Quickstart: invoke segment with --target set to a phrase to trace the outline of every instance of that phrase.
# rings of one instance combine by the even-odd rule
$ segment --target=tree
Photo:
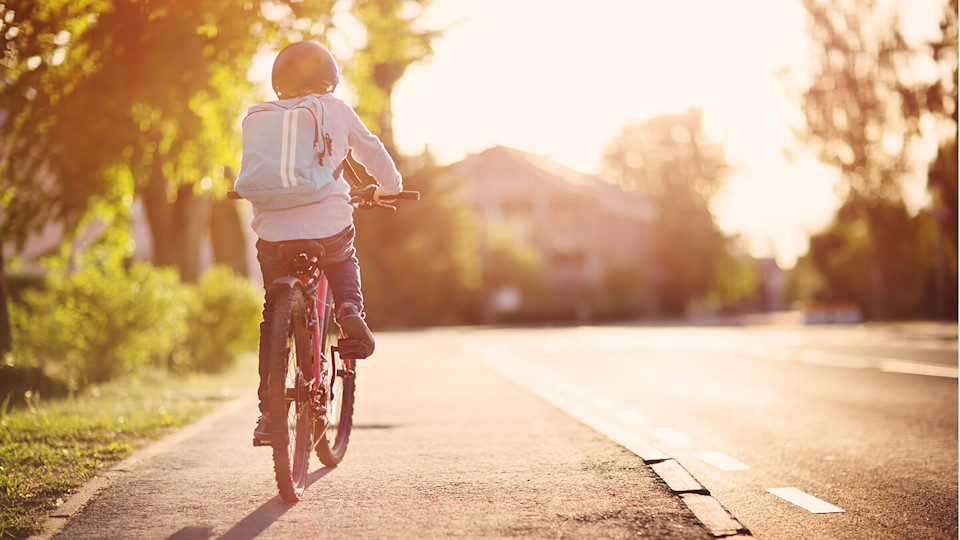
[[[156,263],[177,266],[186,280],[196,278],[200,238],[209,219],[211,192],[226,190],[225,165],[235,164],[239,147],[235,121],[251,86],[245,77],[255,52],[283,41],[323,35],[335,0],[304,3],[293,0],[78,0],[67,2],[48,0],[5,0],[0,3],[0,61],[0,187],[0,246],[20,246],[28,234],[52,222],[61,223],[65,231],[73,231],[90,208],[127,209],[137,193],[143,198],[153,233]],[[0,349],[7,335],[0,315]],[[0,287],[0,304],[7,304]]]
[[[958,0],[951,0],[944,6],[940,39],[930,44],[933,59],[941,68],[941,77],[926,90],[927,101],[932,112],[941,118],[941,122],[946,125],[947,136],[943,139],[936,157],[929,170],[927,187],[933,199],[932,217],[936,225],[937,237],[936,257],[932,290],[934,299],[932,313],[937,318],[956,317],[958,296],[957,291],[958,197]]]
[[[429,2],[425,0],[356,0],[351,12],[367,31],[366,42],[351,61],[345,63],[345,79],[355,89],[358,99],[356,110],[368,127],[377,134],[396,161],[403,176],[405,189],[421,191],[422,201],[406,205],[397,215],[376,211],[357,213],[357,248],[363,274],[363,288],[370,320],[373,325],[413,326],[427,324],[448,324],[469,322],[475,313],[476,293],[479,286],[479,228],[474,214],[440,178],[440,169],[426,150],[418,157],[401,157],[394,144],[391,101],[395,85],[410,66],[432,54],[431,42],[441,32],[416,29],[417,19]]]
[[[402,77],[409,66],[430,56],[433,52],[431,42],[442,32],[435,30],[420,31],[415,28],[416,20],[431,0],[355,0],[351,12],[367,31],[367,41],[345,70],[357,92],[359,100],[358,113],[372,130],[378,134],[388,151],[396,156],[393,132],[392,95],[395,85]],[[412,15],[405,15],[412,9],[418,12]]]
[[[480,285],[479,242],[480,233],[478,221],[473,211],[459,197],[454,187],[441,181],[441,171],[427,154],[420,163],[405,159],[404,189],[420,191],[422,199],[415,203],[401,203],[403,207],[396,213],[377,210],[355,213],[357,225],[357,248],[362,272],[364,296],[371,326],[414,326],[471,323],[476,313],[477,292]]]
[[[901,220],[906,212],[902,190],[904,180],[910,171],[910,155],[914,143],[921,135],[921,121],[925,113],[941,106],[927,84],[912,82],[907,73],[917,56],[900,33],[897,11],[882,11],[875,0],[802,0],[808,15],[809,31],[813,44],[813,78],[801,98],[806,124],[797,134],[815,149],[822,160],[841,170],[846,190],[843,223],[860,222],[866,228],[867,242],[859,268],[848,268],[862,278],[865,274],[871,293],[866,304],[872,317],[881,318],[890,315],[887,303],[897,269],[886,266],[897,261],[893,255],[903,249],[890,241],[915,241],[900,235],[890,235],[888,219]]]
[[[610,143],[605,152],[604,163],[608,176],[616,178],[625,189],[646,191],[656,200],[659,208],[654,234],[656,261],[660,271],[654,278],[660,296],[660,311],[670,315],[683,314],[689,301],[707,294],[716,282],[716,272],[727,251],[727,241],[717,227],[709,208],[709,202],[718,189],[728,167],[721,146],[707,140],[702,128],[702,110],[691,109],[684,113],[658,116],[643,123],[625,127],[619,136]]]
[[[860,206],[852,201],[847,201],[838,211],[831,226],[810,238],[809,262],[820,274],[822,281],[812,293],[812,299],[825,302],[853,301],[861,305],[869,305],[876,285],[864,277],[864,269],[875,263],[884,268],[882,285],[886,290],[884,311],[891,317],[906,318],[922,316],[924,308],[924,291],[927,286],[927,277],[933,261],[934,241],[932,222],[923,215],[910,216],[904,205],[893,202],[876,202],[871,208],[874,218],[873,224],[867,221]],[[873,248],[878,241],[886,248],[879,252]]]
[[[118,202],[139,187],[152,214],[164,211],[163,204],[206,192],[223,180],[224,165],[235,164],[237,151],[236,121],[251,86],[246,77],[254,53],[283,40],[312,36],[307,20],[328,21],[333,2],[311,2],[309,10],[298,2],[194,0],[139,1],[129,0],[96,0],[68,2],[6,0],[1,7],[4,20],[4,79],[0,84],[0,107],[9,114],[2,127],[4,202],[3,240],[21,242],[27,233],[54,219],[74,226],[95,196]],[[154,226],[162,262],[168,262],[165,232],[177,226],[190,211]]]

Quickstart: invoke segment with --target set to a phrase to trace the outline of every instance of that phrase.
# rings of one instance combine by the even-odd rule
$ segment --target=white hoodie
[[[353,207],[349,204],[351,187],[341,174],[327,196],[318,202],[292,208],[271,210],[254,208],[251,226],[258,237],[268,241],[326,238],[337,234],[353,223]],[[331,163],[338,165],[344,160],[349,149],[353,149],[353,156],[380,185],[382,194],[395,194],[402,191],[402,180],[393,160],[386,151],[381,141],[367,129],[350,105],[331,93],[319,96],[324,108],[325,117],[324,128],[333,140],[328,155]]]

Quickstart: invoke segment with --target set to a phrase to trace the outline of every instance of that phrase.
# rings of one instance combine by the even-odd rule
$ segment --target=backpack
[[[316,202],[324,198],[330,190],[340,170],[334,171],[330,163],[323,163],[331,148],[331,139],[323,127],[325,112],[322,101],[315,94],[292,99],[264,102],[251,107],[242,123],[242,147],[241,170],[234,187],[239,195],[260,209],[283,209]]]

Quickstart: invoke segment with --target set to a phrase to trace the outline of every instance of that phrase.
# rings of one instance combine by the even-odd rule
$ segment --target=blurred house
[[[656,270],[651,247],[651,224],[655,218],[656,207],[650,198],[638,192],[628,192],[595,176],[569,169],[545,157],[497,145],[451,166],[448,174],[461,188],[465,200],[472,204],[486,228],[506,226],[514,232],[518,241],[534,250],[539,258],[550,309],[557,318],[585,322],[599,318],[648,314],[655,309],[655,295],[650,286]],[[491,322],[527,308],[532,300],[513,288],[503,285],[488,291],[484,320]],[[485,268],[491,262],[488,254],[481,254]]]

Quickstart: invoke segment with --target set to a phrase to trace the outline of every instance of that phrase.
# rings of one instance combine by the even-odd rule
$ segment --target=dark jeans
[[[321,263],[333,294],[335,306],[339,307],[345,302],[353,302],[362,312],[363,306],[359,266],[353,242],[355,237],[355,229],[352,225],[333,236],[316,240],[323,246],[325,252]],[[296,270],[295,262],[281,259],[278,252],[281,242],[271,242],[260,239],[256,242],[258,260],[262,271],[265,288],[269,288],[270,283],[278,278],[290,275]],[[264,353],[264,334],[267,326],[265,305],[263,314],[264,320],[260,326],[259,368],[260,382],[258,389],[261,412],[267,412],[267,377],[268,363]]]

